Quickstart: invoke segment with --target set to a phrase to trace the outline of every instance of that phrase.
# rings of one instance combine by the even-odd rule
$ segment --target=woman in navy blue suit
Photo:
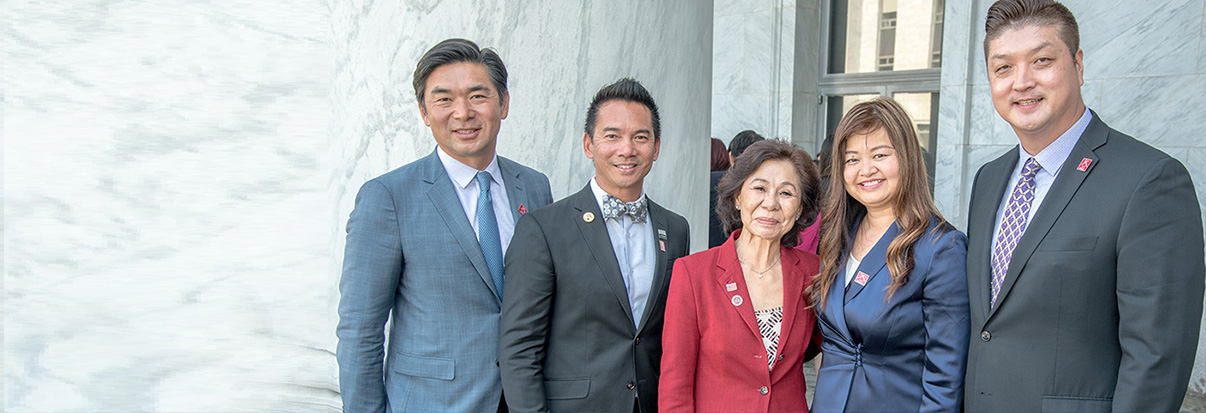
[[[965,264],[967,237],[943,220],[932,200],[923,156],[910,117],[895,100],[881,98],[855,105],[841,121],[836,129],[828,199],[822,214],[821,270],[812,284],[812,294],[823,336],[822,357],[813,406],[813,412],[948,412],[961,410],[969,335],[969,306]]]

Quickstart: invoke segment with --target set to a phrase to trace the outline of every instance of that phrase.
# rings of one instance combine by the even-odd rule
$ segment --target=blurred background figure
[[[711,138],[711,163],[710,172],[727,171],[730,165],[729,153],[722,141],[716,138]]]
[[[721,178],[725,175],[725,171],[712,170],[710,180],[709,235],[708,249],[721,245],[727,239],[729,234],[725,232],[717,216],[717,185]],[[735,160],[753,143],[764,140],[763,136],[751,130],[745,130],[738,133],[729,143],[728,154],[729,165],[736,164]],[[715,143],[713,143],[713,165],[715,165]]]

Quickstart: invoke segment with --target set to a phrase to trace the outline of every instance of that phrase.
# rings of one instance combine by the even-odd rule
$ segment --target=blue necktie
[[[476,178],[479,184],[480,192],[477,203],[476,214],[479,244],[500,299],[503,291],[503,253],[501,247],[499,230],[492,204],[492,199],[490,193],[490,186],[491,176],[488,172],[482,171],[477,173]]]

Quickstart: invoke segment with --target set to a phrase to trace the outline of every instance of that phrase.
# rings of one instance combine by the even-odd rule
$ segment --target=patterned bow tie
[[[603,219],[617,218],[619,215],[624,214],[630,215],[635,223],[645,223],[647,211],[646,204],[646,198],[642,197],[637,201],[626,203],[610,195],[604,195],[603,199],[602,209]]]

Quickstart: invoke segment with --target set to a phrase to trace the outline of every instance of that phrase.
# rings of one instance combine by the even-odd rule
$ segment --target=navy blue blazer
[[[964,379],[969,336],[969,300],[966,273],[967,237],[935,217],[914,247],[915,263],[906,283],[885,301],[891,275],[886,264],[888,245],[902,232],[896,224],[892,225],[865,256],[857,270],[870,276],[863,285],[856,280],[845,287],[844,272],[840,272],[829,293],[823,311],[817,313],[824,340],[822,344],[822,365],[818,375],[812,412],[958,411],[962,408]],[[851,233],[856,233],[860,222],[856,222]]]

